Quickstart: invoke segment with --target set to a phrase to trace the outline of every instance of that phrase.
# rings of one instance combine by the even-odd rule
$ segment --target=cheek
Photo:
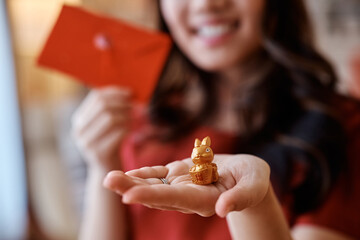
[[[197,39],[189,30],[186,22],[188,18],[197,17],[192,13],[188,12],[188,0],[161,0],[161,8],[164,19],[167,24],[171,34],[178,46],[193,63],[202,69],[208,71],[222,71],[226,69],[242,63],[245,60],[255,51],[260,48],[262,39],[261,32],[261,26],[263,10],[265,4],[264,0],[233,0],[234,6],[226,11],[235,18],[238,17],[241,22],[241,27],[227,43],[215,48],[208,48]]]
[[[185,1],[167,0],[161,0],[160,3],[161,12],[166,23],[172,35],[180,35],[176,33],[181,30],[182,27],[183,29],[185,14]]]
[[[210,51],[205,50],[200,54],[194,54],[200,52],[201,48],[195,49],[193,53],[193,58],[203,69],[211,71],[222,71],[242,64],[261,48],[263,39],[262,34],[262,22],[265,4],[265,0],[237,0],[234,8],[239,19],[241,25],[232,39],[225,45]]]
[[[260,41],[262,37],[262,23],[264,12],[265,2],[261,0],[256,1],[256,0],[253,1],[247,1],[249,2],[245,8],[244,6],[244,15],[243,20],[244,18],[243,27],[243,35],[248,38],[251,39]]]

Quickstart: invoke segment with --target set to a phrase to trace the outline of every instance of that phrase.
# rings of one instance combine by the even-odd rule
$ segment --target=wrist
[[[289,227],[284,215],[281,207],[279,203],[271,185],[269,185],[268,191],[262,201],[258,204],[252,207],[247,208],[242,211],[236,212],[230,212],[226,217],[229,227],[233,239],[243,239],[245,235],[247,239],[287,239],[285,240],[291,239],[290,234]]]
[[[119,156],[111,156],[113,157],[109,157],[100,159],[92,159],[92,161],[87,161],[88,165],[87,163],[88,172],[90,173],[93,172],[98,174],[101,173],[107,173],[114,170],[121,170],[121,168],[120,159],[117,157]]]

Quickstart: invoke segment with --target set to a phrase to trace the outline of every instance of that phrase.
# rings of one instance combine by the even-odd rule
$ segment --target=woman
[[[348,223],[344,230],[340,219],[334,224],[322,224],[323,219],[310,214],[323,207],[328,200],[328,194],[340,180],[338,176],[343,169],[352,171],[346,164],[345,130],[342,126],[341,113],[337,107],[342,101],[335,93],[336,78],[331,67],[314,49],[310,27],[303,2],[299,0],[181,0],[160,0],[159,5],[162,30],[170,33],[176,44],[149,106],[145,107],[131,105],[130,91],[111,87],[91,92],[74,117],[74,135],[89,165],[88,191],[86,198],[86,209],[81,232],[81,239],[123,239],[127,237],[138,239],[230,239],[229,226],[233,239],[305,239],[347,239],[360,236]],[[198,186],[190,183],[186,177],[191,164],[189,157],[195,137],[204,137],[211,136],[214,152],[228,155],[215,155],[215,163],[219,166],[220,181],[214,185]],[[131,171],[126,174],[120,171],[111,172],[105,179],[104,185],[122,197],[123,203],[140,203],[151,208],[198,214],[188,215],[172,211],[159,211],[136,205],[124,207],[120,197],[102,188],[102,181],[109,170],[127,171],[145,166],[167,165]],[[117,155],[118,144],[121,144],[120,161]],[[159,178],[166,178],[171,184],[163,184]],[[327,230],[317,225],[333,228]],[[240,155],[246,153],[254,155]]]

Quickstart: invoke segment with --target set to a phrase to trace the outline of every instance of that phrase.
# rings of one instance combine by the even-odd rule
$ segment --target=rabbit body
[[[192,179],[193,183],[202,185],[209,184],[217,181],[218,179],[217,165],[214,163],[212,163],[214,156],[212,149],[210,148],[211,142],[209,137],[205,137],[201,143],[199,139],[195,139],[195,142],[191,157],[195,165],[189,170],[190,175]]]

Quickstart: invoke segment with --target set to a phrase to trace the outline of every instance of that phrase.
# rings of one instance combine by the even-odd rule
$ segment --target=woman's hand
[[[108,87],[100,89],[94,90],[90,92],[76,112],[74,113],[72,121],[72,135],[81,153],[91,168],[101,168],[106,171],[117,169],[119,164],[118,157],[118,151],[119,145],[127,130],[129,121],[130,109],[131,109],[129,100],[130,92],[125,89],[114,87]]]
[[[189,173],[190,166],[194,166],[190,158],[182,161],[177,161],[164,166],[147,167],[130,171],[125,174],[120,171],[113,171],[108,174],[104,181],[105,187],[123,196],[123,202],[128,204],[139,203],[151,208],[166,210],[174,210],[186,213],[196,213],[202,216],[211,216],[216,212],[219,216],[223,217],[232,211],[238,211],[258,205],[263,200],[269,189],[270,183],[270,169],[266,162],[256,157],[249,155],[215,155],[214,163],[218,165],[219,178],[218,182],[214,184],[204,185],[197,185],[192,183]],[[166,178],[170,184],[168,185],[161,182],[160,178]]]

